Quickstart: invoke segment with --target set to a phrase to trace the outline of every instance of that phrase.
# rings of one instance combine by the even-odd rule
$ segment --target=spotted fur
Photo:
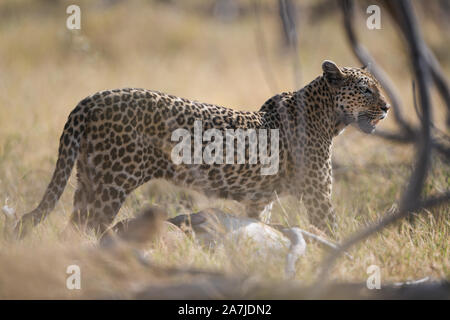
[[[379,84],[369,72],[361,68],[340,68],[330,61],[325,61],[322,66],[324,73],[299,91],[279,94],[271,98],[256,112],[237,111],[219,106],[188,100],[159,92],[142,89],[121,89],[98,92],[82,100],[70,114],[61,136],[57,163],[52,179],[38,207],[24,216],[17,228],[25,231],[45,218],[55,206],[66,185],[72,169],[76,162],[78,183],[74,198],[74,210],[72,219],[75,223],[97,229],[102,232],[110,225],[127,197],[132,191],[149,180],[161,178],[198,190],[212,196],[237,200],[246,205],[248,216],[257,216],[265,206],[273,200],[275,192],[279,195],[290,195],[303,199],[312,223],[325,231],[334,217],[331,201],[332,176],[331,171],[331,154],[332,140],[348,125],[353,123],[366,133],[372,132],[377,122],[385,117],[389,107],[381,93]],[[279,129],[279,172],[274,175],[260,175],[261,164],[227,164],[175,165],[171,160],[170,153],[176,142],[171,141],[171,133],[178,128],[186,128],[192,132],[194,120],[202,120],[204,131],[210,128],[225,129]]]

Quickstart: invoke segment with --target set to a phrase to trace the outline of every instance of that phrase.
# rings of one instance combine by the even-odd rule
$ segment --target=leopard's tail
[[[15,226],[15,234],[22,237],[34,226],[43,221],[54,208],[57,202],[61,196],[65,188],[78,155],[80,147],[80,141],[86,127],[87,117],[86,107],[81,102],[70,114],[66,123],[62,134],[60,138],[58,157],[53,175],[40,203],[34,210],[26,214],[19,220]]]

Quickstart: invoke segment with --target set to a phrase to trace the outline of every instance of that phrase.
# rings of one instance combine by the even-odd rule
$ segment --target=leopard
[[[69,115],[60,138],[58,156],[52,178],[38,206],[17,220],[14,229],[16,236],[21,238],[46,218],[56,205],[63,192],[75,165],[77,181],[70,221],[79,227],[93,229],[101,235],[112,228],[112,223],[126,199],[136,188],[152,180],[161,179],[201,192],[209,197],[235,200],[243,205],[247,216],[259,219],[261,212],[279,196],[293,196],[304,204],[310,223],[317,229],[333,234],[336,227],[336,215],[332,203],[332,153],[333,139],[351,124],[368,135],[374,131],[377,124],[387,116],[390,106],[383,95],[381,85],[366,67],[340,67],[333,61],[325,60],[322,64],[322,74],[299,90],[277,94],[269,99],[256,111],[242,111],[187,99],[152,90],[128,88],[100,91],[81,100]],[[172,133],[180,127],[193,133],[195,121],[201,121],[204,129],[278,130],[278,171],[274,174],[261,175],[262,163],[174,163],[170,155],[176,143],[172,138]],[[254,142],[248,136],[245,141],[246,155]],[[123,227],[123,221],[116,224],[118,228]]]

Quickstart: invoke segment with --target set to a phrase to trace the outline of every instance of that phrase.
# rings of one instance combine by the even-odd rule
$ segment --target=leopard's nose
[[[386,104],[380,107],[382,111],[386,112],[390,109],[390,105],[388,104]]]

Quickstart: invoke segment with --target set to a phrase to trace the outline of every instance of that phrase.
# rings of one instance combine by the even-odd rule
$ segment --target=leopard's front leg
[[[332,174],[331,159],[327,158],[322,161],[318,161],[314,162],[310,161],[308,166],[305,169],[303,182],[304,182],[303,194],[302,194],[304,203],[311,223],[316,227],[330,235],[331,235],[337,231],[337,224],[335,212],[331,201],[332,195]]]
[[[303,196],[303,200],[308,213],[309,220],[314,226],[330,235],[337,231],[337,225],[335,212],[331,202],[331,196],[327,193],[319,186],[315,185],[312,189],[312,193],[306,192]]]

